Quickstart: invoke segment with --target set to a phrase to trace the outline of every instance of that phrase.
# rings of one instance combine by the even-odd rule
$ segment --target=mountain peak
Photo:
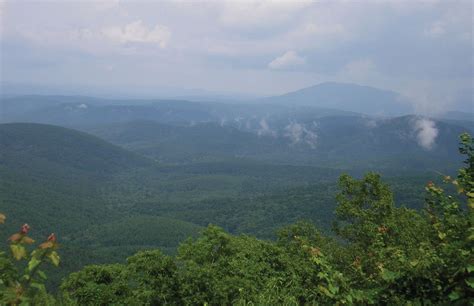
[[[309,106],[355,112],[364,113],[369,115],[390,116],[404,115],[412,112],[410,105],[404,101],[398,93],[367,86],[350,83],[326,82],[291,92],[278,96],[266,98],[266,102],[298,106]]]

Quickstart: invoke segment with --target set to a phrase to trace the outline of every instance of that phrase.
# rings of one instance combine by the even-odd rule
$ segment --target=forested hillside
[[[270,164],[252,160],[227,156],[202,159],[188,151],[189,156],[194,156],[194,162],[182,164],[163,164],[120,148],[88,134],[55,126],[36,124],[2,124],[0,128],[2,148],[0,157],[1,187],[0,199],[2,211],[10,217],[3,237],[26,222],[32,225],[36,232],[43,235],[53,231],[66,243],[62,252],[70,255],[65,260],[61,272],[72,271],[87,263],[112,262],[123,259],[138,250],[151,247],[159,247],[166,252],[174,253],[178,243],[188,236],[196,234],[199,227],[204,227],[211,223],[219,225],[231,233],[245,233],[273,239],[276,229],[301,219],[310,220],[319,224],[324,231],[329,231],[333,218],[335,181],[344,170],[306,166]],[[400,204],[412,207],[422,207],[420,192],[427,175],[414,173],[414,175],[390,179],[397,184],[396,195],[405,199]],[[134,243],[119,242],[122,235],[146,231],[147,233]],[[359,171],[352,171],[356,175],[360,175]]]
[[[382,171],[396,170],[421,171],[434,167],[444,171],[456,168],[460,162],[455,149],[457,143],[453,140],[461,133],[470,129],[440,121],[436,123],[436,139],[431,143],[423,143],[416,125],[424,120],[415,116],[409,116],[378,120],[355,116],[327,116],[311,121],[289,122],[285,120],[266,121],[266,131],[248,129],[243,131],[236,126],[222,125],[215,123],[203,123],[190,126],[177,126],[149,121],[138,121],[83,128],[84,130],[125,148],[163,162],[179,164],[239,157],[271,163],[318,166],[345,169],[372,169]],[[439,164],[438,160],[443,160],[443,165]]]
[[[311,223],[299,222],[279,229],[276,241],[261,240],[247,235],[232,236],[219,227],[209,225],[197,239],[189,239],[180,245],[176,256],[168,256],[157,250],[142,251],[128,258],[126,263],[89,266],[64,278],[57,297],[47,293],[43,284],[45,275],[37,269],[47,263],[58,265],[57,237],[53,234],[28,257],[25,245],[34,243],[28,235],[31,228],[25,224],[18,233],[9,238],[13,256],[18,260],[29,260],[24,276],[17,272],[6,253],[0,253],[2,272],[0,297],[4,303],[63,303],[67,305],[152,304],[196,305],[251,304],[267,305],[336,304],[468,304],[474,292],[472,254],[474,199],[474,140],[467,134],[462,134],[459,152],[465,156],[465,165],[455,178],[444,176],[442,186],[429,181],[425,187],[425,206],[422,212],[395,205],[392,191],[377,173],[368,173],[358,180],[346,174],[339,178],[336,199],[334,231],[335,237],[325,235]],[[100,229],[97,236],[92,235],[89,243],[107,241],[117,245],[142,243],[162,221],[148,218],[141,230],[132,227],[136,220],[129,219],[125,227],[112,223]],[[3,213],[0,218],[2,224],[5,220]],[[109,233],[118,233],[115,239]],[[458,193],[451,195],[448,189]],[[183,233],[175,228],[174,233]]]
[[[448,112],[439,114],[436,118],[415,115],[393,116],[399,113],[378,114],[371,111],[389,106],[400,110],[397,94],[372,88],[347,84],[322,84],[298,92],[251,103],[231,104],[212,102],[197,102],[178,100],[137,100],[101,99],[86,97],[31,96],[2,98],[1,122],[35,122],[64,126],[88,132],[120,146],[164,163],[180,164],[236,158],[245,158],[280,164],[307,165],[345,169],[387,171],[391,169],[422,172],[435,167],[443,171],[457,169],[460,161],[455,151],[456,145],[454,140],[460,133],[473,131],[473,113]],[[304,96],[308,103],[294,103],[295,97]],[[363,101],[367,105],[358,112],[354,111],[353,106],[359,107]]]
[[[418,116],[382,117],[311,106],[287,106],[272,102],[255,105],[162,100],[112,100],[83,97],[43,96],[27,96],[2,99],[2,121],[23,120],[33,123],[0,123],[0,211],[9,217],[0,236],[4,239],[27,221],[37,235],[44,236],[53,231],[61,242],[61,270],[46,270],[50,276],[46,282],[48,288],[57,288],[63,278],[89,264],[105,264],[121,262],[138,251],[158,248],[169,257],[179,254],[178,245],[189,237],[197,237],[200,232],[212,223],[231,235],[251,235],[266,241],[275,241],[279,229],[303,220],[317,226],[319,232],[333,239],[338,177],[346,173],[359,179],[369,170],[380,172],[393,189],[396,206],[420,210],[425,207],[423,192],[427,180],[439,181],[439,173],[451,173],[462,164],[457,149],[457,136],[471,127],[471,120],[437,119]]]

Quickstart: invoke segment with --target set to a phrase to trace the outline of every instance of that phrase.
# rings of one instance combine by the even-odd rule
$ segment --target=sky
[[[347,82],[394,90],[416,101],[420,108],[447,107],[461,98],[472,100],[473,76],[473,1],[374,1],[129,1],[115,0],[93,1],[10,1],[0,0],[1,82],[6,83],[21,83],[57,86],[91,86],[124,89],[129,88],[167,88],[198,89],[212,92],[257,95],[275,95],[328,81]]]

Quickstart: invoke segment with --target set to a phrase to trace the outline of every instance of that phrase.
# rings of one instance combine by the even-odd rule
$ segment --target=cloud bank
[[[134,42],[141,43],[149,43],[158,44],[161,48],[165,48],[171,36],[171,33],[167,27],[157,24],[153,28],[149,28],[145,26],[142,20],[138,20],[127,24],[123,27],[118,26],[108,27],[103,29],[102,32],[104,36],[112,40],[123,44],[124,43]]]

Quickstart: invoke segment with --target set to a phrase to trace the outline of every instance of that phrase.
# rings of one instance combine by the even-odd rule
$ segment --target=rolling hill
[[[101,186],[116,175],[139,168],[155,166],[154,162],[138,155],[106,142],[94,136],[81,132],[61,127],[40,124],[16,123],[14,124],[0,124],[0,159],[1,195],[0,200],[3,212],[14,222],[9,224],[15,228],[27,221],[35,225],[37,231],[43,234],[53,231],[57,231],[66,236],[76,232],[77,228],[112,218],[113,214],[108,211],[101,192]]]
[[[194,234],[210,223],[219,225],[231,232],[252,234],[272,239],[275,229],[300,219],[307,219],[319,223],[327,232],[332,221],[337,178],[344,170],[359,176],[366,168],[364,152],[375,148],[388,150],[401,144],[399,134],[414,118],[402,117],[367,126],[366,119],[361,117],[338,116],[319,118],[316,148],[304,143],[294,143],[280,131],[277,136],[261,135],[255,130],[244,131],[232,126],[209,123],[181,126],[150,122],[116,123],[90,128],[98,135],[116,143],[115,145],[90,134],[56,126],[27,123],[0,124],[0,206],[9,219],[3,235],[14,232],[25,222],[31,224],[34,237],[39,239],[54,231],[66,246],[61,251],[65,259],[62,273],[66,274],[90,263],[117,262],[138,250],[159,247],[171,254],[183,238]],[[418,208],[426,176],[427,165],[439,164],[443,153],[418,170],[411,164],[402,179],[392,177],[396,184],[395,194],[410,199],[402,204]],[[440,133],[439,144],[444,148],[452,143],[443,141],[457,133],[460,128],[447,124],[436,123]],[[339,150],[350,156],[352,145],[360,156],[344,163],[340,160],[331,161],[327,158]],[[396,153],[416,164],[418,159],[410,155],[415,140],[410,139],[406,147]],[[402,173],[398,156],[387,156],[391,172]],[[369,128],[375,128],[374,137],[361,138]],[[318,163],[323,166],[333,163],[334,167],[316,167]],[[420,152],[431,154],[422,148],[414,147]],[[284,132],[287,123],[280,122]],[[56,275],[51,281],[57,281],[61,275]],[[152,159],[159,159],[167,163],[158,163]],[[379,160],[373,168],[381,165]],[[153,158],[142,156],[141,152]]]
[[[61,127],[42,124],[26,123],[0,124],[0,131],[1,161],[3,166],[14,167],[17,171],[20,165],[31,166],[33,162],[38,167],[52,166],[56,168],[60,167],[65,170],[73,168],[79,171],[89,172],[104,173],[140,166],[148,166],[150,161],[136,154],[126,151],[99,138],[82,132]]]
[[[181,164],[239,158],[253,159],[273,163],[296,165],[309,165],[347,169],[356,169],[424,171],[437,167],[442,171],[457,167],[459,160],[457,152],[457,138],[459,134],[470,129],[449,122],[416,116],[408,116],[379,119],[370,117],[343,115],[345,116],[305,117],[297,117],[300,121],[283,117],[269,118],[264,121],[265,125],[247,125],[244,129],[237,126],[205,123],[188,126],[168,125],[150,121],[138,121],[97,126],[84,129],[89,132],[127,149],[166,163]]]

